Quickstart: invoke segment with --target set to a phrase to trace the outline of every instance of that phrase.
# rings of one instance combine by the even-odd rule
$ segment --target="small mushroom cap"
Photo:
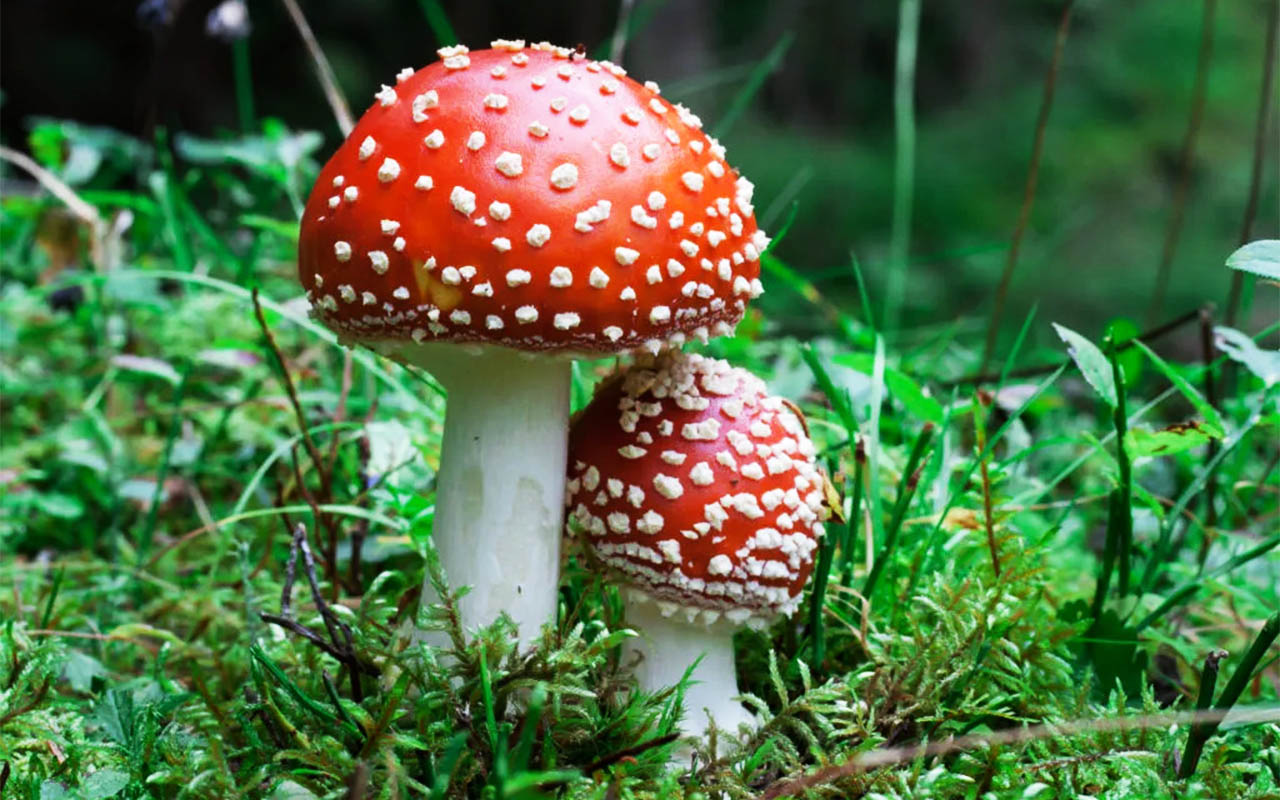
[[[759,288],[759,256],[769,242],[753,218],[752,186],[726,163],[721,145],[701,131],[697,116],[663,99],[654,84],[640,85],[614,64],[587,60],[564,48],[501,41],[474,53],[461,46],[439,50],[442,60],[417,71],[406,69],[377,98],[321,172],[304,211],[299,242],[299,276],[318,317],[340,333],[358,341],[448,341],[493,344],[525,350],[613,353],[729,332]]]
[[[587,533],[585,538],[598,556],[669,613],[682,608],[690,618],[712,623],[722,614],[732,622],[759,622],[794,611],[813,567],[813,558],[828,515],[823,478],[814,461],[814,449],[802,422],[783,399],[769,395],[761,379],[722,361],[672,350],[604,385],[571,430],[566,503],[570,518]]]

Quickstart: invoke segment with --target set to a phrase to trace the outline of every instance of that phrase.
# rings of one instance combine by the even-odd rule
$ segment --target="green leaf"
[[[95,718],[110,738],[127,749],[132,746],[135,733],[135,718],[133,696],[130,691],[121,689],[111,689],[105,693],[97,705],[95,712]]]
[[[129,784],[129,777],[125,772],[109,769],[100,769],[87,777],[81,788],[81,796],[89,800],[101,800],[115,796]]]
[[[64,666],[62,675],[69,683],[74,691],[81,692],[90,692],[94,678],[107,675],[107,670],[98,660],[78,650],[72,650]]]
[[[84,504],[76,497],[60,493],[52,492],[36,494],[35,503],[40,510],[51,517],[62,519],[76,519],[82,516],[85,512]]]
[[[1280,282],[1280,240],[1258,240],[1244,245],[1231,254],[1225,262],[1228,267]]]
[[[1193,421],[1158,430],[1150,430],[1139,428],[1132,429],[1126,434],[1125,449],[1133,457],[1147,457],[1172,455],[1208,443],[1211,439],[1220,438],[1220,434],[1215,436],[1207,429],[1208,425]]]
[[[1090,341],[1078,333],[1056,323],[1052,324],[1058,335],[1068,346],[1068,352],[1086,380],[1100,397],[1113,409],[1117,406],[1118,402],[1111,365],[1101,350]]]
[[[1280,351],[1260,349],[1252,338],[1240,331],[1224,326],[1217,326],[1214,330],[1216,347],[1262,380],[1267,387],[1280,381]]]
[[[1137,385],[1142,375],[1144,361],[1141,353],[1128,347],[1120,350],[1116,353],[1116,358],[1122,370],[1126,385],[1131,386]],[[1137,323],[1130,319],[1122,317],[1118,317],[1109,322],[1106,328],[1106,337],[1118,346],[1137,338],[1141,332]]]
[[[908,412],[921,419],[938,425],[942,424],[944,413],[943,406],[935,399],[927,395],[923,387],[912,378],[899,370],[886,366],[884,372],[885,384],[890,394],[901,403]],[[869,353],[844,353],[833,358],[834,362],[870,376],[873,372],[875,358]]]
[[[50,779],[42,782],[40,786],[39,800],[62,800],[68,797],[68,791],[62,784],[55,780]]]
[[[1224,434],[1224,425],[1220,416],[1215,408],[1203,398],[1200,394],[1186,379],[1142,342],[1135,339],[1134,345],[1147,355],[1154,365],[1197,410],[1202,415],[1206,426],[1204,432],[1214,438],[1221,438]]]
[[[129,354],[118,354],[111,358],[112,366],[125,371],[140,373],[160,378],[176,387],[180,381],[180,376],[177,370],[167,362],[160,359]]]

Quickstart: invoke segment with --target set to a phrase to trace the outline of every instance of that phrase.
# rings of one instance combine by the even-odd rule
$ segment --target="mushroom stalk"
[[[734,626],[723,620],[707,625],[700,621],[686,622],[682,608],[670,616],[664,616],[655,602],[629,598],[626,605],[627,625],[641,632],[639,637],[627,640],[623,647],[623,664],[630,664],[640,660],[634,672],[640,688],[647,692],[655,692],[676,685],[695,660],[701,656],[684,697],[684,715],[679,726],[685,736],[706,737],[709,714],[721,735],[737,736],[740,724],[754,725],[755,719],[735,698],[738,694],[733,642]]]
[[[419,346],[402,348],[395,356],[430,371],[447,389],[448,399],[432,537],[451,589],[471,587],[459,603],[463,626],[468,630],[491,623],[505,610],[519,627],[519,641],[524,645],[538,637],[542,625],[556,619],[569,413],[571,361],[566,358],[535,356],[498,348],[480,348],[480,354],[472,355],[455,346]],[[429,583],[424,588],[424,597],[435,598]]]

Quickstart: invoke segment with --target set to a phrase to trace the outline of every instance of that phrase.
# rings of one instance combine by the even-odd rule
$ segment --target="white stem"
[[[698,657],[703,656],[692,676],[691,684],[684,697],[685,714],[680,726],[684,735],[704,737],[708,727],[708,714],[713,718],[721,735],[736,736],[741,724],[754,724],[755,718],[734,697],[738,695],[733,644],[733,626],[723,620],[708,626],[701,622],[687,623],[680,609],[672,617],[664,617],[653,602],[629,600],[626,606],[627,624],[641,633],[639,639],[628,639],[623,648],[623,665],[631,665],[640,656],[635,675],[641,688],[650,692],[674,686]]]
[[[432,537],[451,589],[472,587],[459,603],[463,626],[469,630],[490,623],[505,610],[517,624],[522,645],[538,637],[542,625],[556,620],[566,467],[571,361],[562,358],[532,357],[501,348],[484,348],[475,356],[458,346],[431,345],[396,349],[392,356],[427,368],[449,391]],[[424,598],[436,599],[429,582],[424,588]]]

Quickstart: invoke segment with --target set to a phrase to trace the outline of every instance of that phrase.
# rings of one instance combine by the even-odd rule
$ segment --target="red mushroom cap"
[[[778,613],[790,613],[798,606],[827,514],[823,477],[814,463],[814,449],[801,420],[784,400],[768,395],[761,379],[721,361],[673,351],[606,384],[575,422],[570,435],[570,474],[565,503],[596,553],[652,599],[686,609],[691,620],[701,613],[704,622],[714,622],[721,612],[733,622],[765,621]]]
[[[638,84],[616,65],[584,59],[565,48],[499,41],[489,50],[471,52],[461,46],[439,50],[442,60],[417,71],[404,70],[387,86],[322,171],[305,208],[299,243],[299,275],[318,316],[331,327],[357,340],[435,340],[494,344],[526,350],[615,352],[729,331],[760,289],[758,258],[769,239],[755,226],[750,184],[727,165],[721,145],[701,131],[697,116],[660,98],[656,84]]]

